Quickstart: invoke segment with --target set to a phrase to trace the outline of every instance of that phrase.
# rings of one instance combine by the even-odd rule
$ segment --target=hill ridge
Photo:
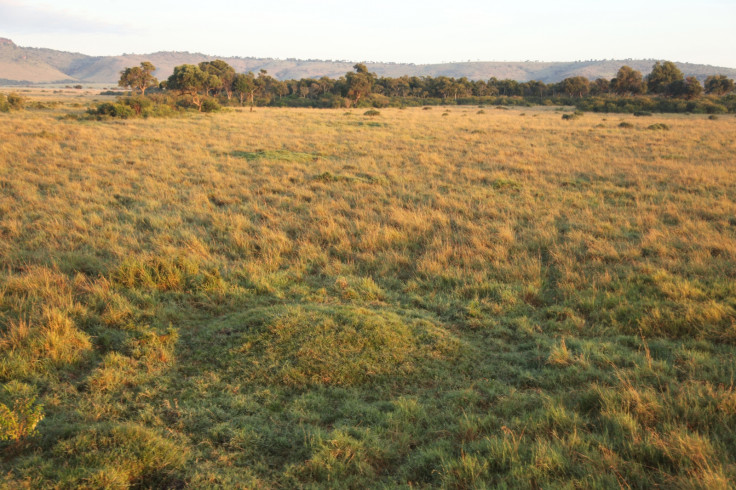
[[[356,61],[301,59],[289,58],[285,59],[236,56],[220,56],[184,51],[161,51],[145,54],[124,53],[120,55],[94,56],[45,48],[17,46],[11,39],[0,38],[0,83],[57,83],[61,82],[116,83],[121,69],[138,64],[142,61],[150,61],[157,67],[156,76],[160,79],[166,79],[173,71],[174,66],[187,63],[191,64],[218,59],[228,62],[239,72],[266,70],[275,78],[284,79],[317,78],[323,76],[337,78],[351,70]],[[444,76],[474,79],[513,79],[519,81],[538,80],[547,83],[556,82],[571,76],[584,76],[592,80],[598,78],[612,78],[620,67],[625,64],[646,74],[658,59],[631,59],[615,60],[603,59],[599,60],[557,61],[473,61],[426,64],[386,62],[364,62],[369,70],[381,76],[397,77],[404,76]],[[702,80],[710,75],[722,74],[736,79],[736,68],[730,68],[684,62],[675,62],[686,76],[694,76]]]

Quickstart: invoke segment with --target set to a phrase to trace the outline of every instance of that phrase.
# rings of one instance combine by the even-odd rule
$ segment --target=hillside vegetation
[[[186,113],[174,118],[81,121],[64,116],[83,112],[77,98],[0,116],[0,438],[0,486],[9,488],[150,487],[376,488],[406,486],[555,488],[628,487],[728,488],[736,477],[736,141],[736,118],[674,115],[641,118],[592,114],[562,119],[559,111],[536,108],[501,110],[466,107],[387,109],[368,117],[363,110],[233,109],[214,114]]]

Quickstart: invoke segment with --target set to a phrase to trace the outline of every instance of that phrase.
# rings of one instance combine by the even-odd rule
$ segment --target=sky
[[[481,1],[477,0],[376,0],[356,2],[349,0],[280,0],[275,2],[244,0],[63,0],[0,0],[0,37],[8,37],[20,46],[49,48],[95,55],[110,55],[164,51],[189,51],[213,55],[230,56],[425,63],[460,61],[571,61],[595,59],[660,59],[736,67],[736,0],[676,0],[599,2],[574,0]]]

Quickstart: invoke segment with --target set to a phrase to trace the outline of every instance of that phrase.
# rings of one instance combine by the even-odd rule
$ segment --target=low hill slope
[[[128,54],[96,57],[42,48],[28,48],[18,46],[8,39],[0,39],[0,81],[15,82],[45,83],[63,81],[114,83],[118,80],[120,71],[126,67],[138,65],[141,61],[151,61],[158,69],[155,75],[160,79],[165,79],[172,73],[175,66],[219,59],[225,60],[239,72],[266,70],[273,76],[279,79],[315,78],[323,76],[337,78],[352,70],[355,61],[308,60],[236,57],[223,57],[187,52],[158,52],[147,54]],[[512,79],[520,81],[539,80],[549,84],[573,76],[584,76],[590,79],[614,77],[621,65],[628,65],[646,74],[651,70],[655,60],[592,60],[569,62],[540,62],[536,61],[514,62],[463,62],[432,64],[388,63],[366,63],[368,69],[380,76],[399,77],[404,75],[413,76],[433,76],[466,77],[470,79]],[[688,63],[676,63],[686,76],[695,76],[702,81],[709,75],[723,74],[736,79],[736,69]]]

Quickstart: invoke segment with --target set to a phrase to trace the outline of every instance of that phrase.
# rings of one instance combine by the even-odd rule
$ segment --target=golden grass
[[[379,117],[364,117],[362,111],[281,109],[231,110],[218,114],[102,122],[65,119],[64,114],[82,111],[76,99],[60,98],[56,108],[0,115],[0,382],[19,381],[37,389],[46,414],[36,437],[2,461],[0,469],[10,486],[395,486],[727,486],[736,474],[736,400],[733,389],[736,317],[736,118],[674,115],[634,116],[589,114],[568,121],[549,108],[503,110],[451,107],[443,111],[382,109]],[[670,130],[646,130],[659,121]]]

